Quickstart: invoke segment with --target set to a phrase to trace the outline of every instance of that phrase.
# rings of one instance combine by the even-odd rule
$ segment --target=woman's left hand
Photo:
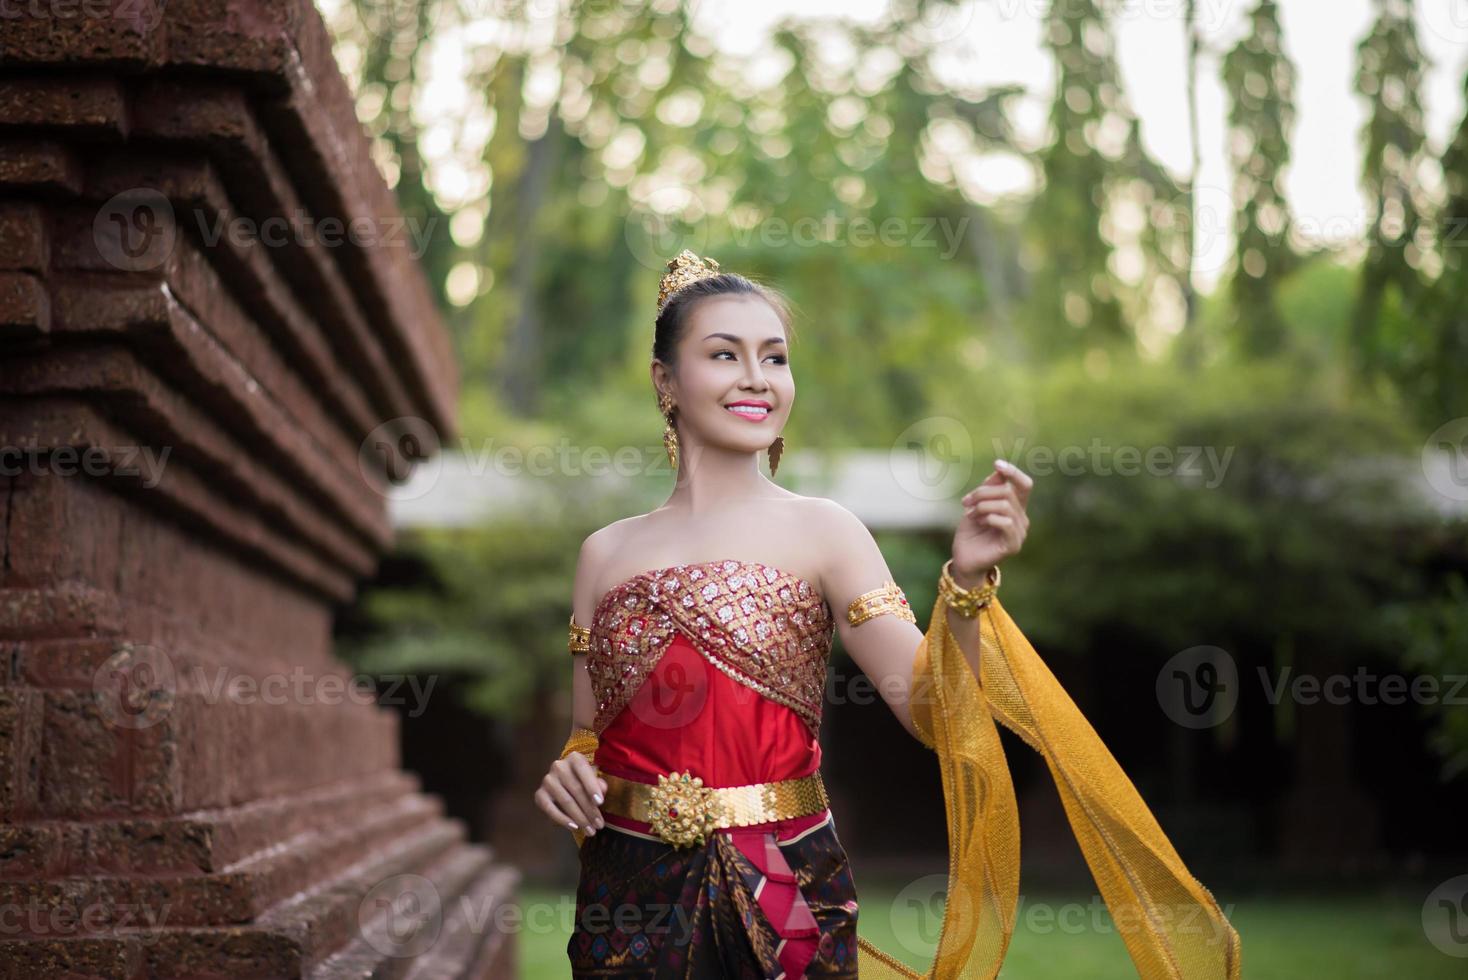
[[[1021,549],[1029,527],[1029,520],[1025,510],[1034,479],[1006,460],[998,460],[992,473],[978,486],[963,497],[964,515],[960,520],[952,544],[952,573],[961,586],[966,582],[976,584],[983,580],[989,569]]]

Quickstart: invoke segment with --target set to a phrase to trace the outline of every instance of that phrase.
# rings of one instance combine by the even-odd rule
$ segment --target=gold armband
[[[590,645],[590,630],[586,627],[578,626],[575,621],[573,612],[570,618],[569,625],[568,650],[573,655],[588,652]]]
[[[890,613],[906,621],[916,623],[916,618],[902,590],[891,580],[887,580],[882,585],[855,598],[848,606],[847,615],[848,623],[854,627],[878,616]]]
[[[984,585],[967,590],[959,587],[950,574],[951,558],[942,567],[939,584],[939,593],[949,608],[965,618],[973,618],[992,601],[999,586],[1002,574],[997,565],[991,568],[988,579]]]

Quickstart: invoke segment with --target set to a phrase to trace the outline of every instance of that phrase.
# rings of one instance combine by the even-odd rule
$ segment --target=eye
[[[788,361],[786,355],[782,354],[771,354],[765,359],[774,358],[776,364],[781,365],[785,365]],[[727,349],[721,349],[713,353],[712,357],[718,358],[722,355],[727,354],[731,357],[735,357],[734,352]]]

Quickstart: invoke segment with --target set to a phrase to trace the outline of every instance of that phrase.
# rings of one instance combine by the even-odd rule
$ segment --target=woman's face
[[[716,296],[697,302],[678,345],[676,382],[670,374],[663,382],[674,397],[679,432],[697,432],[702,443],[752,452],[767,449],[783,429],[794,400],[794,381],[788,361],[785,328],[773,307],[755,295]]]

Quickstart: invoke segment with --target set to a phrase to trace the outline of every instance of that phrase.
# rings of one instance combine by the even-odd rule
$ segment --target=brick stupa
[[[333,656],[332,618],[393,543],[384,491],[432,442],[452,435],[458,380],[450,342],[392,192],[376,168],[321,19],[308,0],[119,0],[110,12],[88,4],[17,5],[0,28],[0,503],[0,905],[0,978],[514,977],[515,942],[502,910],[513,901],[519,874],[467,834],[401,765],[396,711],[350,693],[351,671]],[[211,231],[275,228],[271,239]]]

